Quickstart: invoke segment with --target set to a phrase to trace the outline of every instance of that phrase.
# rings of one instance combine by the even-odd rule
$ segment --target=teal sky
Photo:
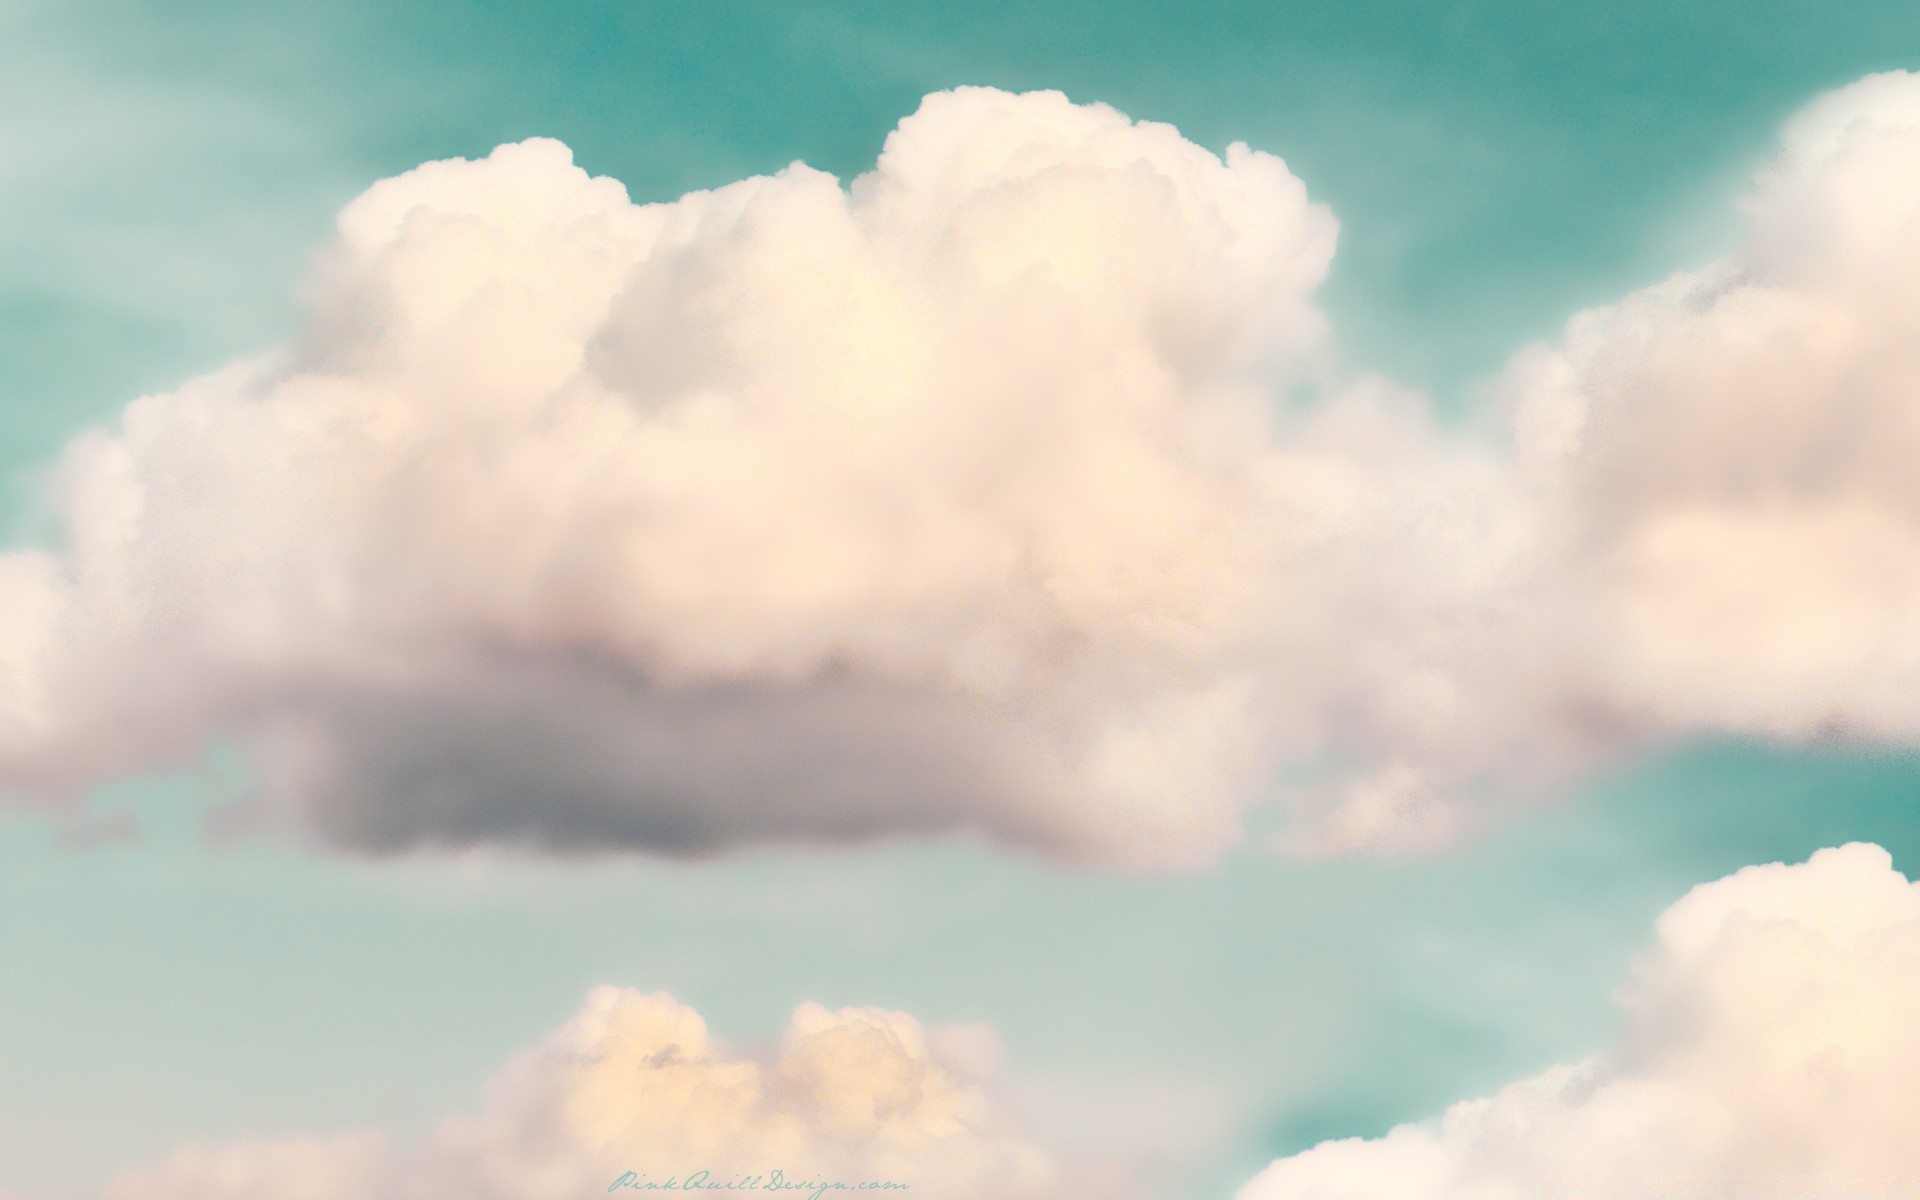
[[[1073,872],[969,844],[885,846],[836,856],[754,853],[713,865],[341,862],[286,845],[207,846],[192,823],[225,785],[210,776],[146,782],[98,799],[99,811],[139,810],[154,832],[97,846],[45,819],[0,816],[0,1185],[67,1196],[181,1141],[380,1125],[405,1134],[464,1104],[504,1056],[552,1027],[601,981],[672,991],[742,1041],[773,1036],[798,1001],[899,1006],[928,1021],[991,1021],[1005,1034],[1012,1071],[1063,1142],[1159,1145],[1171,1200],[1220,1194],[1277,1152],[1407,1119],[1596,1045],[1611,1020],[1606,996],[1653,914],[1692,884],[1740,866],[1860,837],[1885,843],[1909,875],[1920,865],[1915,762],[1722,746],[1688,747],[1607,778],[1463,850],[1425,861],[1293,864],[1245,850],[1214,874],[1165,878]],[[1817,92],[1877,69],[1920,66],[1920,28],[1910,4],[1227,4],[581,3],[43,4],[0,0],[0,454],[19,517],[27,478],[75,432],[138,394],[270,343],[293,323],[300,272],[342,202],[380,175],[539,133],[563,138],[582,164],[656,200],[802,159],[847,176],[869,164],[887,130],[928,91],[963,83],[1055,88],[1177,127],[1213,148],[1238,139],[1283,156],[1344,226],[1328,302],[1351,357],[1456,404],[1519,343],[1550,332],[1574,309],[1706,257],[1732,236],[1732,192],[1783,116]]]

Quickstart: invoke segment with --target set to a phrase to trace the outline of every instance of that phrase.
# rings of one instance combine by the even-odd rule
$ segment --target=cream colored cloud
[[[660,1183],[705,1171],[712,1184],[760,1177],[761,1185],[727,1193],[770,1192],[775,1170],[785,1181],[898,1182],[923,1200],[1116,1196],[1119,1177],[1075,1172],[1023,1139],[996,1090],[997,1051],[990,1033],[973,1027],[925,1028],[905,1014],[876,1009],[798,1008],[777,1052],[765,1056],[732,1051],[714,1041],[698,1013],[668,997],[608,987],[596,989],[578,1015],[539,1046],[516,1058],[490,1084],[478,1114],[447,1119],[419,1146],[393,1148],[368,1134],[183,1148],[155,1168],[130,1172],[107,1185],[99,1200],[447,1200],[557,1200],[604,1193],[623,1174]]]
[[[287,347],[129,406],[116,426],[77,438],[52,476],[47,507],[65,532],[46,548],[0,556],[0,783],[54,801],[116,776],[192,762],[215,742],[242,751],[267,805],[339,846],[376,852],[483,844],[700,855],[747,843],[973,832],[1071,859],[1153,866],[1199,865],[1240,841],[1250,807],[1279,800],[1294,822],[1280,843],[1299,854],[1431,848],[1607,757],[1696,732],[1911,742],[1920,724],[1920,498],[1907,465],[1920,445],[1906,399],[1920,389],[1920,81],[1896,72],[1841,89],[1793,120],[1750,197],[1746,241],[1726,259],[1586,313],[1509,366],[1513,447],[1439,427],[1420,396],[1339,367],[1311,295],[1328,270],[1336,224],[1278,159],[1238,146],[1220,156],[1102,106],[971,88],[932,96],[892,134],[874,170],[847,185],[803,166],[653,206],[575,168],[562,145],[536,140],[382,181],[348,206],[311,286],[311,319]]]
[[[1486,587],[1477,536],[1426,544],[1431,509],[1472,509],[1501,485],[1470,456],[1441,448],[1416,399],[1370,383],[1296,417],[1276,417],[1274,397],[1325,377],[1324,321],[1310,301],[1332,254],[1336,224],[1278,159],[1235,145],[1221,158],[1158,126],[1051,94],[966,89],[930,96],[850,189],[806,166],[643,207],[548,140],[502,147],[484,160],[433,163],[373,187],[341,213],[339,241],[317,270],[309,324],[288,348],[130,405],[117,426],[75,440],[48,497],[65,541],[0,565],[0,604],[9,616],[0,769],[17,788],[57,796],[119,773],[189,762],[215,737],[242,747],[270,799],[333,842],[373,850],[488,842],[699,853],[738,843],[975,829],[1072,857],[1147,864],[1199,863],[1232,843],[1274,760],[1445,726],[1392,692],[1405,681],[1434,693],[1470,648],[1409,646],[1401,629]],[[1384,559],[1448,565],[1412,583]]]
[[[1313,850],[1368,848],[1385,821],[1392,842],[1440,840],[1484,817],[1490,800],[1553,786],[1581,767],[1703,731],[1793,742],[1832,738],[1911,745],[1920,727],[1920,489],[1910,465],[1920,454],[1920,291],[1920,75],[1898,72],[1869,77],[1817,100],[1789,122],[1744,203],[1745,236],[1731,255],[1572,318],[1559,338],[1516,354],[1503,378],[1514,440],[1502,497],[1476,511],[1496,514],[1519,538],[1504,560],[1504,570],[1450,628],[1433,605],[1400,625],[1390,646],[1441,647],[1426,686],[1376,687],[1373,697],[1400,696],[1429,720],[1377,726],[1373,775],[1354,779],[1303,842]],[[1374,586],[1419,595],[1448,564],[1396,555]],[[1441,545],[1487,523],[1472,510],[1435,509],[1426,535]],[[1359,622],[1342,632],[1360,644],[1377,630]]]
[[[1910,1134],[1920,1118],[1920,1020],[1920,886],[1906,881],[1880,847],[1858,844],[1818,853],[1807,864],[1754,867],[1696,889],[1658,918],[1654,944],[1638,965],[1626,997],[1628,1028],[1604,1054],[1455,1106],[1433,1121],[1397,1128],[1380,1139],[1330,1142],[1274,1164],[1239,1192],[1240,1200],[1571,1200],[1603,1196],[1625,1200],[1885,1200],[1920,1196],[1920,1148]]]
[[[1558,524],[1553,537],[1589,592],[1599,684],[1623,712],[1666,732],[1707,728],[1793,738],[1834,732],[1904,742],[1920,731],[1920,492],[1910,464],[1920,449],[1920,423],[1912,402],[1920,386],[1920,150],[1920,76],[1878,74],[1820,99],[1789,123],[1747,203],[1748,239],[1728,258],[1574,318],[1560,342],[1519,356],[1509,380],[1517,399],[1518,450]]]

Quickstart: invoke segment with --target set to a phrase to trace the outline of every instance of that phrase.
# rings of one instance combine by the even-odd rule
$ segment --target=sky
[[[1623,753],[1561,773],[1458,841],[1377,855],[1288,856],[1254,835],[1195,872],[1056,858],[1046,839],[887,826],[852,847],[723,845],[718,858],[681,861],[614,845],[575,860],[497,847],[372,857],[317,840],[205,822],[256,782],[221,746],[89,783],[80,809],[0,812],[0,1186],[32,1197],[79,1197],[182,1144],[374,1128],[411,1140],[470,1103],[501,1063],[563,1023],[597,984],[672,993],[732,1043],[766,1043],[802,1002],[900,1009],[929,1024],[986,1022],[1003,1038],[1011,1098],[1040,1141],[1074,1157],[1133,1156],[1146,1194],[1175,1200],[1227,1194],[1268,1164],[1332,1138],[1368,1137],[1593,1051],[1623,1025],[1612,995],[1657,915],[1698,883],[1853,840],[1878,842],[1904,874],[1920,865],[1911,736],[1773,744],[1736,719],[1719,733],[1678,718]],[[1471,427],[1515,349],[1557,333],[1572,314],[1730,253],[1741,243],[1738,202],[1785,119],[1820,94],[1876,71],[1920,67],[1920,39],[1903,5],[1449,4],[569,4],[53,5],[0,0],[0,447],[16,544],[40,539],[48,463],[128,403],[298,336],[337,213],[377,179],[536,136],[563,140],[580,166],[649,203],[806,163],[847,180],[871,167],[889,132],[929,94],[964,85],[1051,90],[1169,125],[1216,155],[1237,141],[1274,155],[1339,222],[1339,247],[1319,296],[1337,361],[1431,396],[1441,428]]]

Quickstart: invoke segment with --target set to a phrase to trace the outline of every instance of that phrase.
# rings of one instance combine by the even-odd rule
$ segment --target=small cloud
[[[658,1182],[703,1171],[716,1183],[779,1171],[791,1179],[902,1183],[925,1200],[1117,1200],[1128,1186],[1115,1170],[1068,1170],[1022,1137],[990,1077],[969,1073],[992,1068],[979,1054],[958,1073],[948,1065],[955,1046],[980,1049],[994,1038],[978,1029],[928,1030],[906,1014],[876,1009],[799,1008],[777,1052],[762,1056],[735,1053],[713,1040],[699,1014],[666,996],[607,987],[594,990],[581,1012],[539,1046],[518,1056],[490,1083],[478,1115],[449,1117],[418,1147],[396,1150],[371,1133],[183,1147],[156,1167],[130,1172],[107,1184],[99,1200],[447,1200],[478,1195],[513,1200],[604,1194],[623,1173]]]

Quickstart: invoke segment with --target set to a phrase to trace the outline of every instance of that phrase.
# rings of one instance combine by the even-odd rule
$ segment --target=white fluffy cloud
[[[1433,749],[1407,737],[1382,739],[1381,748],[1415,752],[1369,785],[1351,788],[1318,835],[1324,841],[1382,814],[1451,820],[1465,809],[1429,799],[1433,786],[1510,775],[1531,756],[1546,773],[1702,731],[1793,741],[1837,737],[1882,744],[1920,740],[1920,442],[1920,75],[1899,72],[1870,77],[1819,99],[1790,121],[1745,201],[1745,238],[1726,258],[1574,317],[1557,340],[1518,353],[1502,379],[1513,421],[1505,522],[1521,536],[1502,576],[1463,611],[1482,635],[1480,657],[1441,658]],[[1402,625],[1402,644],[1463,645],[1455,630],[1423,618]],[[1418,593],[1430,565],[1400,557],[1379,585]]]
[[[637,206],[549,140],[502,147],[482,162],[437,162],[375,186],[344,210],[301,337],[285,350],[130,405],[116,428],[77,439],[49,488],[60,544],[0,559],[0,776],[33,795],[67,795],[111,774],[191,761],[212,738],[238,742],[270,797],[336,843],[378,850],[482,842],[699,852],[747,839],[836,839],[968,828],[1068,855],[1141,863],[1199,862],[1239,838],[1241,812],[1276,754],[1318,754],[1431,720],[1393,690],[1427,665],[1399,628],[1484,585],[1474,547],[1425,539],[1429,505],[1473,507],[1499,487],[1484,463],[1438,448],[1416,401],[1374,384],[1297,419],[1277,419],[1274,398],[1322,371],[1324,323],[1309,299],[1331,259],[1336,224],[1277,159],[1236,145],[1221,159],[1159,126],[1052,95],[969,89],[929,97],[852,188],[802,166],[668,204]],[[1402,551],[1433,571],[1411,590],[1386,564]]]
[[[1513,366],[1519,456],[1557,522],[1554,542],[1575,565],[1572,580],[1596,599],[1586,623],[1601,654],[1598,686],[1631,718],[1663,730],[1719,729],[1766,736],[1803,737],[1835,732],[1880,740],[1920,736],[1920,477],[1912,468],[1920,442],[1920,76],[1896,73],[1870,77],[1821,99],[1794,118],[1747,203],[1749,237],[1731,257],[1573,319],[1559,344],[1525,352]]]
[[[1626,998],[1629,1026],[1607,1053],[1455,1106],[1434,1121],[1397,1128],[1381,1139],[1330,1142],[1272,1165],[1239,1193],[1239,1200],[1580,1200],[1890,1200],[1920,1196],[1920,1090],[1920,886],[1906,881],[1879,847],[1857,844],[1820,852],[1805,864],[1755,867],[1696,889],[1659,918],[1654,946],[1638,966]]]
[[[157,1167],[128,1173],[107,1184],[99,1200],[562,1200],[604,1193],[624,1173],[659,1183],[704,1171],[713,1184],[780,1172],[786,1181],[898,1182],[922,1200],[1010,1200],[1115,1196],[1120,1176],[1067,1169],[1021,1138],[993,1087],[998,1042],[980,1027],[925,1028],[905,1014],[875,1009],[798,1008],[778,1052],[759,1056],[729,1051],[712,1040],[699,1014],[669,998],[608,987],[595,990],[577,1017],[493,1079],[478,1115],[447,1119],[419,1146],[390,1150],[379,1137],[359,1134],[182,1148]]]
[[[78,438],[48,484],[55,541],[0,557],[0,782],[29,797],[67,797],[106,777],[192,761],[215,741],[242,749],[270,804],[337,844],[371,851],[486,844],[700,853],[754,840],[845,840],[960,829],[1077,858],[1156,865],[1201,863],[1241,838],[1247,807],[1284,789],[1305,851],[1432,844],[1482,813],[1599,755],[1697,731],[1913,741],[1920,726],[1920,497],[1907,464],[1920,450],[1920,291],[1920,78],[1894,73],[1824,97],[1791,124],[1749,201],[1749,237],[1730,258],[1584,314],[1510,365],[1514,452],[1450,437],[1412,394],[1335,370],[1312,294],[1329,266],[1336,225],[1278,159],[1236,146],[1224,158],[1103,107],[974,88],[929,97],[850,188],[805,167],[643,207],[547,141],[502,147],[482,162],[438,162],[376,185],[344,211],[301,335],[281,351],[130,405],[117,427]]]

